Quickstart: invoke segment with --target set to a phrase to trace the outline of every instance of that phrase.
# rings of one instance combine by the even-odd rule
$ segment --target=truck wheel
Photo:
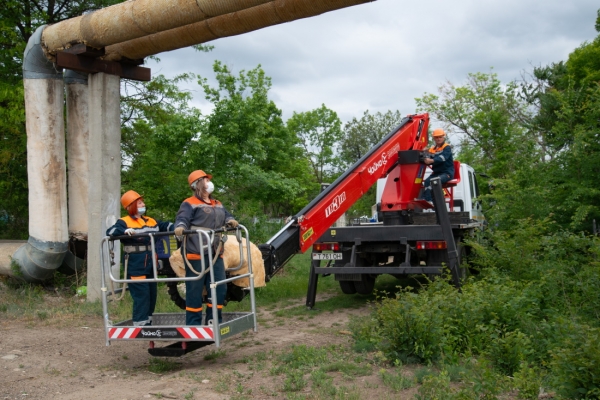
[[[376,278],[374,276],[370,275],[361,275],[361,281],[355,281],[353,282],[357,293],[364,295],[368,295],[372,293],[373,291]]]
[[[354,285],[354,281],[339,281],[339,284],[341,289],[344,294],[355,294],[357,291]]]

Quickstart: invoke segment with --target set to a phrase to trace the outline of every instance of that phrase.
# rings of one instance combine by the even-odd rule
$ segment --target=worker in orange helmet
[[[188,176],[188,183],[193,195],[183,201],[177,214],[175,224],[175,235],[180,238],[185,230],[195,230],[202,228],[213,230],[225,227],[235,228],[239,224],[234,218],[212,194],[214,190],[214,185],[212,181],[212,175],[208,174],[201,170],[195,170]],[[203,289],[210,295],[210,273],[206,274],[198,280],[186,281],[186,325],[202,325]],[[186,248],[186,277],[194,277],[202,270],[201,260],[204,256],[205,268],[208,268],[208,247],[200,249],[198,234],[191,234],[184,237]],[[215,281],[225,280],[225,270],[222,256],[223,248],[215,255],[220,237],[215,234],[215,240],[212,245],[213,259],[216,255],[213,267]],[[218,285],[216,289],[217,295],[216,303],[218,319],[222,322],[222,309],[227,289],[225,285]],[[205,325],[208,325],[213,318],[214,299],[208,298]]]
[[[446,135],[443,129],[439,128],[433,131],[433,139],[436,144],[425,152],[424,163],[431,166],[433,171],[431,175],[424,181],[424,185],[423,200],[432,201],[431,185],[430,182],[432,178],[439,177],[442,184],[446,183],[454,178],[454,168],[452,148],[448,143],[445,143]]]
[[[135,236],[139,234],[145,234],[155,232],[173,231],[174,225],[170,222],[164,222],[145,216],[146,206],[141,195],[130,189],[121,198],[121,203],[128,215],[119,219],[112,227],[108,228],[106,234],[110,236],[117,236],[130,235],[131,239],[121,239],[124,255],[124,263],[126,270],[126,279],[139,280],[154,278],[152,263],[151,239],[147,236]],[[133,314],[132,318],[134,326],[140,326],[151,325],[157,297],[157,282],[136,282],[129,285],[129,290],[133,300]]]

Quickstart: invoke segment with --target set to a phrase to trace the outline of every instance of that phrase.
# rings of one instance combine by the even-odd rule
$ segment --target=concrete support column
[[[100,245],[108,227],[112,226],[120,216],[121,157],[120,150],[121,135],[120,124],[120,78],[116,76],[98,73],[89,76],[89,167],[88,226],[87,301],[94,301],[101,298],[101,284]]]
[[[67,138],[67,172],[69,248],[62,265],[60,271],[69,275],[84,268],[87,254],[88,219],[89,147],[89,103],[88,74],[69,70],[65,70],[64,81],[66,90]]]
[[[65,74],[67,121],[67,144],[68,166],[68,191],[69,237],[78,240],[87,240],[88,226],[88,213],[89,153],[89,109],[88,105],[89,99],[88,82],[87,84],[88,74],[82,74],[69,70]]]

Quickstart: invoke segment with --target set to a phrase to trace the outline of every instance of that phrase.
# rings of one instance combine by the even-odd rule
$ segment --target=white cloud
[[[414,98],[437,92],[437,88],[447,80],[457,84],[463,83],[470,72],[487,72],[492,66],[503,82],[520,78],[521,72],[566,59],[569,53],[586,40],[592,40],[597,34],[594,29],[598,2],[590,0],[580,0],[576,2],[527,0],[457,0],[452,2],[441,0],[424,0],[417,2],[394,0],[380,0],[373,2],[237,36],[214,41],[215,50],[209,53],[200,53],[188,48],[159,55],[162,63],[149,62],[154,74],[161,73],[170,77],[183,72],[197,73],[213,81],[212,63],[218,59],[237,72],[254,68],[259,64],[272,79],[273,87],[270,96],[282,110],[286,120],[295,112],[312,110],[323,104],[336,111],[344,122],[361,115],[366,110],[375,111],[399,110],[404,114],[415,113]],[[210,110],[199,87],[194,84],[186,87],[195,91],[195,104],[205,113]]]

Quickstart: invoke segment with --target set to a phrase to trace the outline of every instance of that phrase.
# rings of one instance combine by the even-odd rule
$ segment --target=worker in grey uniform
[[[235,228],[239,224],[234,218],[212,194],[214,190],[214,185],[211,180],[213,176],[201,170],[195,170],[188,176],[188,183],[194,195],[183,201],[177,214],[175,222],[175,233],[177,237],[181,238],[184,230],[196,230],[202,228],[213,230],[225,227]],[[192,281],[186,281],[186,325],[202,325],[203,299],[203,288],[210,296],[210,275],[208,271],[201,279]],[[198,234],[189,234],[185,239],[186,277],[195,277],[202,269],[200,260],[204,257],[206,269],[208,266],[208,247],[200,249]],[[222,309],[227,289],[225,284],[217,286],[216,305],[213,298],[208,300],[204,325],[208,325],[213,318],[213,308],[217,307],[219,322],[222,322]],[[220,281],[226,278],[221,248],[213,266],[215,280]],[[213,253],[217,250],[218,244],[213,242]],[[188,262],[194,270],[189,269]]]

